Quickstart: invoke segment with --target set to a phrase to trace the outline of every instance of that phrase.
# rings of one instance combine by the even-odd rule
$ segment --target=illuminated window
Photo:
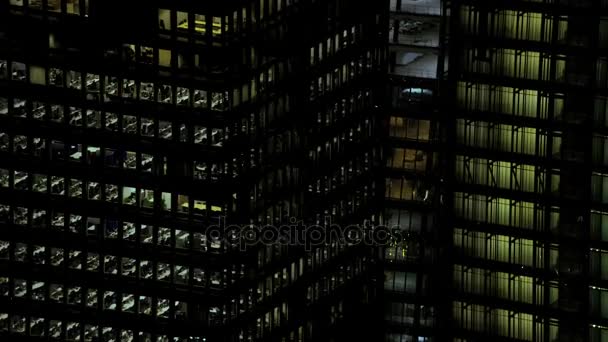
[[[47,9],[53,12],[60,12],[61,10],[61,0],[47,0]]]
[[[80,13],[80,0],[64,0],[66,5],[66,9],[68,14],[72,14],[79,15]]]
[[[596,211],[594,209],[591,213],[591,238],[601,240],[608,241],[608,213]]]
[[[602,203],[608,203],[608,175],[601,174],[597,173],[593,173],[591,180],[591,193],[593,201],[598,201]]]
[[[408,118],[394,117],[390,117],[390,136],[400,138],[428,141],[430,132],[430,121],[426,120],[420,120]]]
[[[427,165],[427,153],[419,150],[398,148],[392,149],[392,154],[387,160],[387,166],[391,167],[411,170],[424,171]]]

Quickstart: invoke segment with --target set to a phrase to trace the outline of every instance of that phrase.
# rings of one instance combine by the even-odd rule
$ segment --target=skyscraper
[[[477,339],[484,335],[531,341],[602,341],[607,339],[606,234],[603,205],[604,134],[606,103],[606,55],[608,27],[606,3],[601,1],[563,1],[479,2],[453,1],[449,4],[452,22],[449,39],[450,65],[447,84],[453,95],[451,116],[448,139],[454,138],[450,154],[455,166],[450,187],[453,212],[451,230],[454,246],[454,300],[453,304],[454,334],[464,340]]]
[[[381,1],[315,0],[234,0],[212,1],[158,0],[0,0],[0,340],[116,341],[374,341],[406,342],[413,341],[608,341],[608,2],[604,0],[403,0]],[[227,226],[258,227],[257,233],[295,221],[307,226],[369,222],[398,228],[403,238],[381,247],[324,242],[309,249],[297,244],[260,243],[254,238],[234,241],[214,234],[227,232]]]
[[[411,125],[419,120],[420,100],[398,103],[405,94],[427,94],[436,101],[422,110],[437,134],[429,134],[429,140],[436,139],[437,166],[412,175],[404,172],[397,184],[405,184],[410,179],[435,180],[434,202],[427,205],[436,218],[432,225],[420,221],[400,226],[425,230],[437,238],[431,242],[432,263],[420,266],[396,266],[395,258],[408,261],[392,249],[386,251],[385,297],[388,341],[413,341],[425,338],[418,312],[429,302],[419,289],[429,292],[435,315],[431,335],[434,340],[467,341],[608,341],[608,261],[605,188],[606,148],[606,92],[608,32],[608,2],[600,1],[401,1],[391,3],[393,44],[407,45],[392,48],[393,73],[406,78],[397,80],[406,88],[393,90],[393,104],[402,108],[402,118],[390,119],[389,146],[396,148],[387,161],[393,169],[396,156],[400,168],[408,165],[396,147],[406,143],[393,138],[403,125]],[[433,57],[429,48],[419,49],[426,41],[440,44],[438,59],[424,71],[417,66]],[[408,279],[426,274],[435,274],[426,285],[408,285]],[[431,15],[442,16],[446,27],[431,34]],[[419,211],[419,203],[399,204],[407,213]],[[403,190],[393,191],[396,176],[386,184],[391,194],[403,195]],[[410,260],[426,260],[408,247]],[[405,280],[398,280],[394,267],[405,273]],[[400,139],[413,140],[409,133],[398,133]],[[406,293],[396,301],[394,292]]]
[[[274,244],[242,247],[211,236],[208,229],[224,216],[226,224],[257,225],[291,223],[292,216],[308,224],[345,223],[377,220],[375,199],[383,189],[375,171],[380,161],[376,116],[384,85],[386,8],[375,1],[313,0],[208,1],[2,0],[0,8],[0,339],[12,341],[37,339],[71,341],[335,341],[371,333],[362,323],[375,290],[371,282],[373,259],[368,247],[324,244],[306,252],[302,247]]]
[[[386,340],[391,342],[420,341],[431,341],[436,332],[436,303],[439,298],[432,287],[435,276],[446,277],[434,266],[437,261],[439,204],[439,178],[443,161],[440,146],[442,133],[440,129],[440,89],[445,55],[442,50],[445,45],[441,40],[447,23],[440,0],[417,1],[411,0],[392,0],[390,4],[389,57],[389,86],[390,97],[388,116],[384,118],[386,130],[385,157],[385,182],[384,223],[391,229],[398,229],[404,238],[382,249],[384,272],[384,282],[381,299],[384,304],[384,315],[386,323]]]

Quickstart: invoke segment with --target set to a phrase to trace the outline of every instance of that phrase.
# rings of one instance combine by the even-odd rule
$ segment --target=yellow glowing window
[[[198,19],[194,21],[194,30],[198,33],[202,34],[206,34],[206,22],[207,21]],[[212,24],[213,30],[213,34],[214,36],[221,35],[221,24],[218,22],[213,22]],[[189,23],[190,22],[186,21],[178,25],[178,28],[185,30],[189,30]]]
[[[194,209],[199,210],[207,210],[208,207],[206,201],[202,201],[196,200],[194,202]],[[210,205],[210,210],[214,212],[221,212],[222,210],[223,209],[219,206]],[[184,202],[181,207],[185,209],[189,207],[189,203],[188,202]]]
[[[68,14],[80,14],[79,1],[80,0],[66,0],[66,9]]]

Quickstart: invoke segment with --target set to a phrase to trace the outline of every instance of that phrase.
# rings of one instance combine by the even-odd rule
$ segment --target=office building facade
[[[184,1],[2,0],[0,4],[0,336],[6,340],[126,341],[301,341],[379,340],[383,328],[385,341],[608,341],[608,263],[607,152],[608,3],[603,0],[557,1],[405,0],[356,2],[340,0]],[[256,244],[245,248],[208,234],[222,216],[227,224],[281,225],[296,217],[309,224],[377,222],[400,229],[404,238],[376,251],[361,245],[324,244],[309,251],[297,246]],[[388,90],[383,84],[388,67]]]
[[[387,249],[385,256],[386,273],[384,294],[387,341],[413,341],[430,339],[441,341],[608,341],[607,228],[605,222],[604,177],[606,165],[606,53],[608,46],[608,4],[604,1],[401,1],[391,3],[391,20],[393,75],[400,75],[407,88],[416,87],[415,93],[425,94],[422,80],[437,79],[426,92],[434,100],[422,111],[439,134],[428,137],[437,141],[438,161],[418,175],[402,175],[402,183],[409,177],[434,180],[435,191],[426,208],[436,220],[399,225],[429,232],[433,238],[422,242],[432,254],[432,263],[419,266],[416,261],[398,265],[394,260],[397,253]],[[395,149],[413,138],[405,134],[394,140],[400,121],[390,118],[388,147]],[[427,71],[419,69],[429,52],[418,47],[419,45],[439,45],[439,58]],[[403,123],[412,124],[419,118],[417,101],[408,100],[403,106]],[[421,307],[433,304],[434,320],[429,334],[422,329]],[[433,15],[440,16],[445,27],[432,34],[428,22]],[[393,96],[393,112],[403,96],[412,92],[397,89]],[[406,165],[397,152],[387,158],[390,173],[394,174],[394,157],[399,157],[399,166]],[[421,286],[407,281],[428,273],[430,281]],[[420,210],[419,203],[402,203],[408,212]],[[396,280],[397,269],[405,274],[405,280]],[[411,253],[418,260],[425,260],[425,256]],[[431,293],[430,301],[423,293]]]
[[[390,100],[387,104],[387,116],[383,118],[388,138],[384,144],[385,188],[383,219],[386,226],[399,231],[402,238],[379,250],[384,270],[384,282],[380,298],[384,305],[385,331],[385,340],[393,342],[418,341],[431,341],[435,335],[438,299],[433,288],[434,278],[440,275],[436,269],[438,238],[437,234],[440,193],[439,175],[442,165],[439,94],[445,55],[441,39],[446,25],[441,0],[414,1],[410,0],[391,0],[390,4],[389,45],[389,86]]]
[[[377,222],[375,198],[384,190],[376,172],[381,155],[376,118],[383,95],[382,80],[385,62],[386,8],[373,1],[270,0],[184,1],[4,0],[0,3],[0,318],[0,340],[117,341],[336,341],[372,333],[364,325],[375,290],[373,283],[375,256],[363,245],[324,244],[308,251],[298,246],[273,244],[242,247],[208,234],[222,216],[227,224],[256,225],[292,223],[291,218],[303,219],[306,224]]]
[[[453,280],[454,300],[452,304],[454,335],[464,340],[476,340],[488,335],[511,340],[542,341],[602,341],[607,339],[606,227],[603,223],[604,212],[603,185],[606,99],[605,94],[608,7],[605,1],[542,1],[484,2],[452,1],[447,4],[451,13],[449,44],[450,67],[446,86],[455,97],[447,101],[454,110],[444,112],[450,116],[447,139],[453,142],[449,154],[455,168],[448,171],[452,217],[448,218],[453,239]]]

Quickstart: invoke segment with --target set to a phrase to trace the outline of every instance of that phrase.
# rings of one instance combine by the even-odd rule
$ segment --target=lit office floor
[[[79,0],[66,0],[65,2],[66,12],[69,14],[79,14]],[[48,0],[47,5],[47,9],[54,12],[61,12],[61,0]],[[43,4],[41,0],[29,0],[28,7],[36,9],[43,9]],[[10,0],[9,4],[13,6],[24,6],[24,0]],[[89,3],[85,3],[87,8]]]
[[[412,13],[429,14],[440,15],[440,0],[401,0],[401,4],[400,11]],[[390,0],[390,11],[397,11],[397,0]]]
[[[417,184],[414,180],[402,179],[396,179],[388,178],[386,184],[386,188],[385,197],[387,198],[401,200],[420,200],[419,195],[417,192]]]
[[[439,45],[439,32],[440,24],[439,20],[431,19],[420,20],[416,18],[400,18],[398,26],[397,39],[398,43],[402,44],[424,46],[431,46],[435,47]],[[391,35],[390,39],[392,39]]]
[[[413,49],[412,50],[400,51],[396,51],[396,56],[395,67],[393,73],[402,76],[410,76],[426,78],[437,78],[437,71],[438,55],[434,51],[422,50],[417,51]]]
[[[413,149],[393,148],[391,153],[387,159],[387,167],[396,168],[396,169],[413,170],[421,171],[425,170],[427,162],[427,153]]]
[[[420,120],[408,118],[398,117],[390,117],[390,136],[398,138],[407,139],[427,141],[429,140],[430,132],[430,121],[426,120]]]

